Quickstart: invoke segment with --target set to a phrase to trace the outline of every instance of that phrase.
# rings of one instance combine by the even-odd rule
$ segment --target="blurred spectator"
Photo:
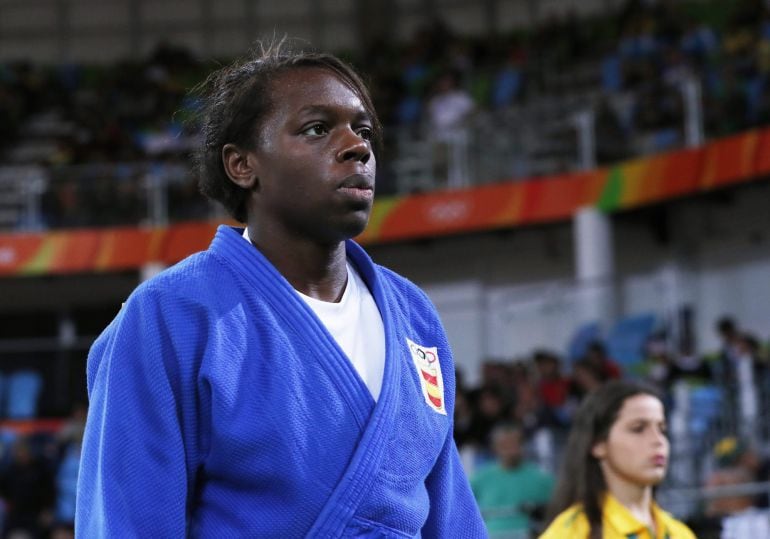
[[[534,363],[536,368],[537,378],[538,395],[541,406],[540,418],[543,425],[552,426],[565,426],[567,421],[565,406],[568,398],[570,387],[570,380],[561,373],[561,361],[557,355],[549,351],[539,350],[534,353]]]
[[[441,137],[447,131],[451,131],[461,128],[469,115],[475,109],[475,104],[470,94],[460,87],[460,75],[455,71],[445,71],[439,75],[434,84],[433,92],[428,102],[427,110],[428,114],[428,127],[434,136]]]
[[[671,383],[681,379],[688,379],[696,383],[703,383],[711,380],[710,376],[711,372],[704,360],[694,352],[691,345],[688,345],[674,357],[674,369],[671,376]]]
[[[592,365],[603,381],[620,378],[623,373],[616,362],[610,358],[603,343],[599,341],[593,341],[589,346],[587,350],[585,360]]]
[[[542,519],[542,511],[550,499],[554,481],[552,477],[524,459],[524,437],[522,429],[513,423],[501,423],[492,431],[492,443],[496,462],[481,469],[471,478],[471,485],[491,537],[508,536],[516,532],[525,533],[531,529],[533,517],[537,520]]]
[[[76,402],[73,407],[69,417],[62,425],[57,434],[57,442],[60,448],[64,448],[69,445],[78,444],[82,442],[88,408],[86,403],[82,402]]]
[[[63,453],[60,459],[56,475],[56,493],[53,538],[60,539],[74,537],[74,527],[77,485],[82,443],[82,431],[79,440],[74,440],[63,448]]]
[[[444,181],[451,187],[459,187],[468,182],[467,158],[468,144],[467,121],[476,106],[472,96],[460,86],[460,75],[455,71],[446,71],[440,74],[434,85],[433,93],[427,104],[427,126],[429,139],[433,141],[435,170],[434,175],[437,180]]]
[[[510,405],[510,401],[498,387],[489,386],[480,388],[476,396],[476,404],[472,423],[467,435],[467,440],[475,445],[480,452],[488,451],[491,447],[491,433],[495,426],[504,418],[509,416]]]
[[[662,391],[667,392],[673,382],[674,360],[668,349],[664,334],[656,334],[651,337],[646,344],[645,356],[646,355],[643,367],[647,379]]]
[[[12,449],[13,457],[9,466],[0,477],[0,492],[6,504],[6,510],[3,537],[7,537],[36,539],[46,537],[53,520],[52,510],[53,502],[53,477],[48,463],[33,453],[29,440],[24,437],[16,439]]]
[[[514,390],[512,394],[514,398],[511,413],[507,419],[511,420],[522,427],[526,436],[530,435],[538,428],[540,419],[539,414],[541,406],[536,384],[531,376],[530,367],[530,362],[523,360],[515,361],[510,365],[509,370],[512,376],[512,386]]]
[[[718,362],[715,366],[717,377],[721,377],[726,381],[735,379],[733,365],[735,364],[738,353],[738,342],[740,338],[740,333],[733,318],[728,316],[724,316],[717,321],[715,329],[721,341],[721,348],[719,354]]]
[[[491,105],[493,109],[499,109],[511,106],[520,98],[523,92],[524,80],[523,66],[525,59],[523,50],[519,48],[512,48],[507,54],[494,75],[491,90]]]
[[[499,389],[504,393],[514,390],[514,385],[511,374],[510,364],[506,362],[492,359],[483,362],[482,367],[482,374],[481,387],[493,387]]]
[[[627,120],[622,119],[623,112],[616,109],[622,109],[625,104],[622,100],[613,100],[609,95],[599,101],[595,114],[596,148],[598,162],[615,162],[623,160],[629,156],[631,151],[629,143],[631,139],[633,118],[626,112]]]
[[[747,436],[757,428],[759,416],[759,394],[757,380],[763,379],[764,365],[759,362],[759,346],[757,340],[751,335],[743,333],[738,335],[735,341],[734,361],[735,377],[737,381],[737,398],[740,415],[742,433]]]
[[[456,393],[454,416],[454,429],[453,433],[455,442],[460,451],[471,439],[473,422],[473,411],[468,396],[467,392],[458,386]]]
[[[52,535],[52,539],[67,539],[74,536],[75,503],[81,450],[87,412],[87,404],[79,402],[74,405],[70,416],[58,432],[57,439],[59,446],[59,452],[58,467],[56,473],[55,525]]]
[[[586,358],[576,362],[573,366],[572,376],[570,390],[570,394],[574,402],[571,408],[575,408],[574,404],[579,404],[586,395],[602,386],[606,379],[605,375],[595,363]]]
[[[686,350],[678,354],[671,352],[665,334],[659,333],[650,337],[645,348],[645,360],[643,366],[643,373],[649,381],[666,394],[670,391],[674,383],[680,380],[708,381],[710,377],[710,372],[702,360],[690,351]]]
[[[770,481],[770,460],[761,457],[755,448],[744,438],[730,436],[722,439],[714,446],[713,453],[717,468],[705,481],[705,487],[722,487]],[[741,494],[729,496],[723,496],[710,500],[705,507],[705,515],[714,518],[720,518],[743,511],[749,508],[768,508],[768,496],[765,492],[758,494]]]
[[[683,34],[680,39],[680,49],[700,66],[705,65],[708,60],[719,51],[719,43],[717,35],[711,27],[702,21],[698,21],[689,17],[685,24],[685,28]]]

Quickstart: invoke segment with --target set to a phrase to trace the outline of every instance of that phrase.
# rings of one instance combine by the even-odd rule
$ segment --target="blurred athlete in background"
[[[696,539],[689,528],[658,507],[653,498],[653,487],[664,479],[668,463],[669,449],[663,403],[652,389],[632,381],[610,381],[588,395],[576,414],[564,454],[564,463],[550,512],[556,517],[539,539],[625,539],[629,537],[640,539]]]

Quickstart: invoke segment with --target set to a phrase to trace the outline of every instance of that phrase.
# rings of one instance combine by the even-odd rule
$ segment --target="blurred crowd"
[[[147,59],[140,61],[122,61],[110,66],[91,66],[75,64],[48,66],[22,61],[0,65],[0,143],[7,148],[28,131],[51,133],[54,144],[45,148],[42,154],[33,156],[50,165],[136,161],[166,153],[176,153],[185,150],[184,123],[187,113],[195,108],[187,94],[191,87],[205,76],[206,67],[184,48],[161,43]],[[41,126],[29,122],[37,118]]]
[[[363,52],[346,54],[369,78],[376,106],[387,126],[406,126],[425,123],[439,127],[459,120],[476,109],[500,109],[548,95],[567,95],[592,88],[610,96],[634,90],[633,105],[623,107],[623,118],[616,103],[607,102],[617,117],[602,117],[601,129],[631,130],[673,125],[667,118],[682,116],[682,101],[672,94],[677,84],[691,75],[703,80],[708,132],[718,135],[763,124],[770,120],[770,102],[765,91],[770,64],[770,12],[762,0],[741,0],[734,2],[700,2],[695,9],[682,2],[629,0],[619,12],[580,17],[575,13],[554,16],[532,27],[483,36],[465,36],[453,31],[438,17],[425,23],[406,44],[378,41]],[[196,125],[187,122],[195,113],[198,104],[188,91],[203,80],[213,64],[199,60],[187,49],[162,42],[145,60],[118,62],[111,66],[64,65],[44,66],[25,61],[0,64],[0,145],[13,144],[28,119],[43,112],[55,112],[72,126],[59,131],[56,146],[45,158],[49,164],[129,161],[187,150]],[[587,70],[591,73],[582,79],[578,75]]]
[[[7,426],[0,430],[0,519],[3,538],[18,539],[68,539],[74,537],[75,500],[81,447],[87,410],[85,404],[75,404],[70,416],[54,427],[38,428],[23,428]]]
[[[460,38],[438,19],[421,29],[410,43],[396,50],[380,42],[374,45],[362,63],[373,75],[376,101],[388,125],[409,125],[423,122],[440,125],[441,107],[437,113],[434,106],[446,93],[463,93],[477,108],[497,110],[537,99],[545,95],[565,96],[585,90],[598,90],[608,98],[599,112],[599,129],[602,142],[623,134],[681,124],[683,105],[677,87],[690,76],[703,80],[707,132],[717,136],[762,124],[770,120],[770,105],[765,90],[770,63],[770,13],[764,1],[756,0],[729,2],[700,2],[694,7],[682,2],[629,0],[618,13],[581,17],[573,13],[553,17],[530,29],[484,38]],[[452,74],[456,84],[447,85],[445,75]],[[604,159],[615,159],[625,155],[604,155]],[[467,106],[460,104],[459,109],[469,112]]]
[[[459,35],[438,18],[426,22],[407,43],[375,42],[363,51],[343,54],[368,76],[377,108],[392,137],[407,128],[438,139],[451,137],[452,129],[480,113],[527,106],[542,99],[593,95],[598,163],[620,160],[641,153],[683,146],[686,116],[683,83],[698,80],[706,136],[720,136],[770,122],[770,100],[766,89],[770,67],[770,12],[762,0],[684,2],[629,0],[618,13],[554,16],[529,28],[477,36]],[[84,202],[101,205],[101,198],[118,184],[126,211],[111,211],[99,224],[135,223],[146,210],[148,192],[141,189],[149,163],[185,167],[185,179],[174,184],[175,202],[194,208],[177,218],[205,217],[207,207],[196,200],[195,180],[187,156],[197,142],[196,113],[199,104],[190,90],[204,79],[214,64],[202,61],[185,48],[162,42],[146,59],[116,62],[113,66],[62,65],[44,66],[25,61],[0,64],[0,147],[5,162],[42,163],[52,170],[56,192],[44,202],[46,226],[82,226],[72,207]],[[62,166],[97,163],[145,163],[109,173],[63,172]],[[380,192],[394,191],[394,172],[387,167],[399,151],[392,139],[385,142],[389,158],[382,161]]]

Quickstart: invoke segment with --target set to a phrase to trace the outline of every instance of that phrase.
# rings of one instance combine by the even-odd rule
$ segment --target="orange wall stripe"
[[[704,170],[701,180],[701,189],[707,190],[721,186],[752,179],[755,173],[756,151],[759,135],[757,131],[751,131],[712,142],[705,147]]]
[[[193,253],[207,249],[217,228],[217,225],[209,222],[189,222],[172,226],[167,229],[167,233],[164,239],[164,246],[161,257],[161,261],[167,264],[172,264],[179,261]]]
[[[23,268],[31,262],[39,251],[46,238],[41,234],[35,234],[25,233],[23,234],[12,234],[0,235],[0,276],[7,275],[12,275],[23,273]]]

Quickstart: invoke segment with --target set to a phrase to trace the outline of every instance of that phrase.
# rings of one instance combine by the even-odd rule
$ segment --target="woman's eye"
[[[373,132],[371,128],[361,128],[358,132],[359,136],[363,139],[367,141],[371,141],[373,137]]]
[[[325,134],[327,131],[323,124],[313,124],[304,130],[304,134],[312,135],[316,136]]]

